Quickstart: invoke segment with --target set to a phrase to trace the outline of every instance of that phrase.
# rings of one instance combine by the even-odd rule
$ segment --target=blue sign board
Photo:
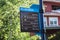
[[[20,7],[20,19],[21,21],[20,20],[21,26],[21,31],[24,32],[39,32],[39,5],[33,4],[30,8],[26,8]]]
[[[35,4],[33,4],[30,8],[26,8],[20,7],[20,11],[29,12],[35,12],[39,13],[39,5]]]

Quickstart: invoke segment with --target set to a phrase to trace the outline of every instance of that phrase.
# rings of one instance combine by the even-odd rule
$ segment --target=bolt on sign
[[[22,8],[21,6],[20,11],[20,21],[21,31],[24,32],[39,32],[39,26],[38,28],[39,24],[38,21],[39,23],[38,19],[39,7],[39,5],[34,4],[29,8]],[[35,8],[34,9],[34,7],[35,7]]]

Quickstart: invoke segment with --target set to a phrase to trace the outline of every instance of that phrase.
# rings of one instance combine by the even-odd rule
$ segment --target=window
[[[60,14],[60,6],[52,5],[52,12],[59,12]]]
[[[47,26],[47,17],[44,17],[44,26]]]
[[[52,5],[52,10],[55,10],[60,9],[60,6]]]
[[[49,17],[49,26],[58,26],[58,18],[56,17]]]

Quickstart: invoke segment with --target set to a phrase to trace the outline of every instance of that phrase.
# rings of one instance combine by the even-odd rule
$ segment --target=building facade
[[[55,0],[51,1],[53,0],[43,0],[44,13],[44,27],[46,27],[47,33],[51,32],[49,33],[53,32],[51,33],[58,31],[60,28],[60,1],[58,0],[59,1]],[[51,31],[52,32],[49,31],[50,29]]]
[[[44,23],[46,26],[60,26],[60,1],[58,4],[58,2],[46,1],[45,1],[43,2],[44,6],[44,12],[45,10],[44,15],[44,20],[45,18]]]

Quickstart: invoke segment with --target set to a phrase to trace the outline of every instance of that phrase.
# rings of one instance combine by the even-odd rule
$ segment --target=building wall
[[[49,2],[45,1],[47,2],[43,1],[45,2],[43,3],[45,8],[45,12],[51,12],[52,10],[52,5],[55,5],[60,6],[60,3],[53,2]],[[44,16],[47,17],[47,25],[49,25],[49,17],[57,17],[55,16]],[[58,25],[60,25],[60,16],[58,16]]]
[[[51,12],[52,8],[51,10],[51,4],[47,2],[48,3],[44,3],[45,11],[46,12]]]
[[[55,5],[60,6],[60,3],[52,2],[46,2],[42,3],[45,5],[45,12],[51,12],[52,8],[52,5]]]

